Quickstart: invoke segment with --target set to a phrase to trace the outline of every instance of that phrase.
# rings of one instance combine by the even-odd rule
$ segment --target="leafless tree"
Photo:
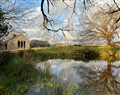
[[[36,4],[37,3],[33,1],[33,2],[26,0],[1,0],[0,3],[0,9],[2,13],[2,15],[4,18],[5,22],[9,22],[14,28],[17,27],[17,28],[21,25],[27,24],[27,21],[31,20],[36,18],[36,16],[30,17],[30,14],[33,12],[35,12]]]
[[[120,10],[119,3],[115,0],[113,0],[114,3],[117,9],[115,9],[109,13],[113,14],[118,13],[120,12]],[[120,14],[118,18],[116,21],[116,23],[120,21]]]
[[[28,2],[30,1],[18,0],[1,0],[0,3],[0,43],[2,43],[2,39],[1,39],[2,37],[7,35],[10,31],[13,31],[21,25],[23,26],[26,22],[36,17],[35,15],[33,18],[30,19],[25,17],[27,16],[32,12],[34,12],[34,6],[35,7],[34,3]],[[31,8],[32,6],[33,8]]]
[[[55,31],[55,28],[54,30],[53,25],[54,19],[50,19],[49,17],[51,8],[51,6],[54,7],[56,3],[54,2],[62,2],[63,6],[65,3],[66,7],[67,8],[71,8],[72,9],[72,13],[70,14],[71,16],[69,19],[68,17],[68,22],[72,17],[72,16],[76,15],[76,17],[77,15],[79,19],[80,17],[80,16],[77,12],[76,10],[78,6],[77,4],[80,3],[79,7],[80,6],[83,6],[84,7],[83,10],[86,9],[90,8],[88,7],[93,7],[96,3],[98,1],[94,0],[70,0],[70,1],[74,1],[72,2],[73,4],[72,8],[68,3],[67,1],[69,1],[69,0],[41,0],[41,9],[43,17],[43,26],[49,31],[54,31],[55,32],[60,30],[64,30],[65,29],[61,29],[61,28]],[[113,14],[119,12],[120,10],[119,6],[117,1],[114,0],[110,1],[113,2],[116,7],[112,12],[111,10],[111,14]],[[48,10],[46,12],[45,10],[45,6],[47,5],[46,9]],[[120,18],[120,17],[115,21],[118,22]],[[48,26],[49,24],[51,27],[50,29]],[[59,12],[59,9],[58,10]]]
[[[84,40],[85,41],[96,40],[100,41],[104,41],[108,44],[106,45],[111,45],[117,42],[112,41],[115,40],[113,39],[119,38],[119,33],[118,29],[120,28],[120,23],[118,22],[117,24],[116,21],[118,20],[119,14],[117,13],[113,15],[114,14],[108,14],[110,13],[112,9],[110,7],[110,10],[108,11],[102,9],[98,11],[91,16],[85,16],[82,21],[84,24],[84,28],[82,32],[80,34],[80,41]]]
[[[84,8],[87,8],[91,6],[93,1],[95,0],[71,0],[73,1],[70,0],[71,3],[72,1],[73,5],[74,6],[70,6],[67,1],[68,0],[42,0],[41,3],[41,9],[43,17],[43,24],[44,28],[48,30],[49,31],[54,31],[55,32],[62,31],[66,30],[64,31],[70,31],[71,29],[62,28],[54,29],[54,18],[50,19],[49,17],[50,13],[50,7],[53,6],[54,7],[56,3],[54,2],[62,2],[63,5],[66,5],[66,8],[71,8],[72,9],[72,13],[69,15],[71,15],[69,19],[68,17],[68,21],[70,21],[70,20],[75,14],[79,19],[79,15],[76,11],[77,5],[77,3],[82,3],[84,6]],[[47,13],[45,10],[45,5],[47,5]],[[56,9],[57,11],[57,8]],[[50,26],[52,27],[49,27]]]

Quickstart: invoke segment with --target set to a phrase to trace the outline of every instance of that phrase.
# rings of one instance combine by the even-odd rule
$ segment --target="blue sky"
[[[13,20],[17,22],[15,24],[13,21],[10,22],[14,23],[13,25],[16,29],[20,31],[21,30],[26,31],[26,32],[28,35],[30,39],[36,38],[41,39],[44,37],[42,35],[46,34],[46,31],[44,32],[42,25],[43,20],[40,9],[41,0],[16,0],[16,4],[15,6],[16,10],[15,14],[13,12],[12,15],[16,15],[20,16],[21,14],[27,11],[35,10],[33,11],[35,12],[30,13],[23,17],[25,18],[23,19],[27,18],[27,19],[29,18],[36,17],[36,19],[34,19],[27,21],[23,21],[26,23],[22,23],[22,21],[17,20]],[[63,28],[63,24],[66,20],[67,19],[70,17],[71,13],[72,12],[70,8],[66,9],[66,8],[65,4],[61,3],[57,3],[55,7],[55,8],[51,6],[50,9],[50,13],[55,14],[55,15],[48,16],[49,18],[53,18],[55,19],[54,26],[55,29],[62,28]],[[57,38],[59,39],[55,39],[58,40],[65,39],[62,33],[62,32],[55,33],[51,32],[47,32],[50,39],[51,38]],[[14,4],[15,0],[10,0],[10,1],[2,6],[4,10],[5,11],[11,10],[10,9],[12,4]],[[71,36],[69,33],[65,32],[65,34],[69,37],[67,37],[68,39],[72,37]],[[45,4],[44,9],[46,12],[47,15],[47,10],[46,10],[47,8]],[[73,5],[73,3],[71,3],[68,1],[70,0],[66,1],[69,5],[69,3]],[[21,13],[19,13],[19,11],[22,10]],[[19,7],[17,10],[17,6],[19,6]],[[58,8],[56,12],[56,7]],[[2,0],[3,2],[6,0]],[[57,37],[53,37],[56,35]],[[61,37],[58,38],[58,36],[59,36]],[[20,8],[20,10],[18,9]],[[60,5],[61,4],[63,5]],[[61,7],[58,7],[59,6]],[[41,36],[43,37],[40,37]]]
[[[28,21],[23,21],[26,23],[23,23],[19,21],[17,21],[17,26],[14,24],[17,29],[17,30],[26,31],[26,33],[30,39],[38,39],[42,40],[43,38],[43,40],[47,39],[52,42],[53,41],[58,41],[65,40],[67,38],[69,40],[74,40],[72,39],[76,38],[77,33],[73,32],[75,31],[70,31],[70,33],[66,31],[64,31],[64,32],[66,36],[66,38],[65,39],[62,33],[63,32],[53,33],[55,32],[50,32],[43,30],[43,28],[42,24],[43,20],[42,15],[40,9],[41,0],[17,0],[16,6],[20,5],[21,10],[22,8],[22,13],[24,13],[24,12],[33,10],[34,11],[30,13],[25,16],[24,15],[24,19],[29,18],[33,18],[35,19],[32,19]],[[48,15],[49,18],[53,18],[55,20],[54,24],[55,23],[54,27],[55,29],[62,28],[66,26],[67,26],[68,21],[71,16],[73,10],[71,9],[73,8],[66,8],[65,4],[61,2],[56,2],[55,6],[54,7],[50,6],[50,11],[51,15],[50,16]],[[70,27],[74,28],[76,27],[74,26],[79,24],[79,20],[77,16],[75,15],[73,15],[71,21],[70,19],[71,24]],[[78,1],[77,0],[76,7],[77,7],[76,12],[80,15],[82,13],[83,5]],[[105,2],[109,2],[112,0],[99,0],[99,1],[97,0],[97,1],[100,6],[104,4]],[[65,1],[68,5],[73,7],[73,1],[75,0],[65,0]],[[44,8],[47,14],[47,8],[45,4]],[[97,6],[93,8],[93,13],[97,8]],[[11,1],[10,4],[14,2],[16,0],[9,0]],[[15,12],[18,12],[18,15],[20,15],[18,10]],[[6,0],[1,0],[4,1]],[[7,5],[10,3],[6,4]],[[5,7],[7,6],[2,6]],[[7,10],[9,9],[8,7]],[[78,29],[80,28],[79,26]],[[33,17],[37,17],[35,18]]]

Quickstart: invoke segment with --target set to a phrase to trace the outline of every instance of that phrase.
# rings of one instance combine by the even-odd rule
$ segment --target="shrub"
[[[97,49],[96,51],[93,47],[93,49],[89,47],[84,47],[83,49],[79,49],[74,52],[73,55],[74,57],[82,59],[90,60],[95,59],[99,57],[99,53],[97,51]]]
[[[10,52],[1,52],[0,55],[0,71],[2,72],[4,70],[5,66],[9,64],[12,59],[12,57],[13,59],[15,54]]]
[[[24,53],[23,57],[21,57],[18,55],[16,54],[13,58],[12,53],[8,53],[4,52],[6,53],[2,53],[1,60],[2,58],[1,62],[5,64],[4,69],[4,73],[2,70],[0,77],[0,91],[2,91],[2,93],[13,93],[15,92],[15,95],[17,95],[19,94],[16,94],[16,90],[15,88],[19,85],[28,85],[36,81],[37,77],[39,73],[38,68],[37,70],[33,64],[32,65],[31,54],[27,53],[29,52],[24,52]],[[26,86],[24,87],[25,86],[20,86],[19,91],[17,92],[23,93],[27,90]],[[7,95],[9,94],[5,94]]]

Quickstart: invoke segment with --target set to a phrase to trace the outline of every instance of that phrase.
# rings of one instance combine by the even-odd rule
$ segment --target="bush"
[[[2,91],[12,93],[23,93],[29,88],[27,87],[26,89],[26,86],[28,86],[36,81],[39,74],[39,71],[31,64],[20,63],[18,64],[13,63],[9,65],[6,67],[6,70],[3,76],[0,76],[1,77],[0,80],[0,91]],[[22,86],[20,86],[19,90],[15,88],[18,87],[20,85],[26,85],[24,89],[24,86],[20,87]],[[18,95],[20,94],[16,94],[14,95]]]
[[[85,60],[83,59],[90,60],[95,59],[99,57],[99,53],[93,48],[94,49],[87,47],[84,48],[79,50],[79,49],[74,52],[73,55],[74,57],[79,58]]]
[[[2,72],[4,70],[5,66],[9,64],[12,59],[12,57],[13,59],[15,54],[10,52],[1,52],[0,55],[0,71]]]
[[[15,54],[7,52],[5,52],[1,53],[1,55],[0,66],[1,64],[3,68],[4,66],[4,72],[2,67],[2,72],[0,72],[1,73],[0,76],[0,92],[4,93],[2,94],[6,93],[14,93],[15,91],[15,95],[19,95],[17,94],[16,93],[16,88],[18,85],[28,85],[36,81],[37,77],[39,73],[38,69],[36,69],[34,65],[32,63],[32,55],[30,53],[26,52],[23,53],[23,57],[20,57],[19,54]],[[24,86],[23,86],[19,89],[18,93],[21,92],[19,93],[23,93],[27,90],[26,86],[24,89]],[[9,94],[5,94],[7,95]],[[16,56],[13,56],[14,55]]]

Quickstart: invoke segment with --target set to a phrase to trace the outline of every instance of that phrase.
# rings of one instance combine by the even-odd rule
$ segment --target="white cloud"
[[[43,21],[40,9],[40,5],[38,8],[37,6],[34,10],[34,12],[29,13],[31,14],[26,15],[25,19],[26,18],[30,18],[37,17],[34,19],[29,21],[26,25],[22,27],[22,30],[26,31],[26,32],[28,35],[30,39],[36,39],[43,40],[47,39],[51,42],[59,41],[61,40],[65,40],[64,36],[62,35],[64,34],[58,33],[59,34],[58,36],[60,37],[54,37],[54,33],[50,33],[43,30],[42,29],[42,23]],[[72,9],[72,8],[67,8],[65,4],[61,1],[63,0],[58,0],[60,1],[55,3],[57,4],[53,7],[55,8],[51,7],[50,11],[51,9],[50,13],[51,12],[56,16],[63,15],[61,16],[65,15],[64,16],[60,24],[65,27],[67,26],[69,17],[70,17],[73,10]],[[76,39],[75,34],[77,33],[75,33],[71,35],[69,32],[65,31],[64,31],[66,39],[69,41]],[[107,2],[111,3],[111,0],[98,0],[97,2],[99,3],[97,4],[101,6],[105,4]],[[65,0],[65,3],[69,5],[67,6],[72,6],[73,8],[74,1],[75,0]],[[76,19],[72,19],[71,21],[73,21],[70,23],[74,23],[77,24],[78,23]],[[93,12],[98,9],[96,8],[98,7],[97,5],[91,9],[95,10]],[[82,9],[78,9],[75,11],[79,12],[80,15]],[[55,19],[58,20],[55,22],[59,21],[60,18]]]
[[[67,31],[64,31],[65,36],[66,40],[71,41],[69,40],[74,40],[73,36]]]

